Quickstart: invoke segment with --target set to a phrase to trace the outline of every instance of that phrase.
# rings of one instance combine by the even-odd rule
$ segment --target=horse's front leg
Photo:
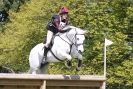
[[[66,61],[65,66],[69,69],[70,69],[72,65],[71,62],[72,58],[71,55],[70,55],[66,53],[63,53],[62,51],[62,55],[65,56],[63,57],[67,59],[67,63]]]
[[[80,54],[77,59],[78,61],[78,63],[76,69],[78,72],[81,68],[82,64],[82,60],[83,58],[81,54]]]
[[[68,60],[67,61],[65,64],[65,66],[69,69],[70,69],[72,65],[72,61]]]

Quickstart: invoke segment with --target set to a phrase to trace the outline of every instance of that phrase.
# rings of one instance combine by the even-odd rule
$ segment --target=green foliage
[[[21,5],[28,1],[31,1],[29,0],[0,0],[0,10],[6,9],[4,10],[9,11],[11,9],[17,12],[19,10]]]
[[[35,4],[30,5],[30,7],[28,4],[24,6],[24,7],[20,13],[16,13],[12,12],[10,14],[12,18],[9,19],[11,19],[11,23],[8,23],[5,28],[6,28],[6,31],[0,34],[1,38],[5,38],[4,39],[0,39],[1,45],[0,43],[1,50],[1,54],[2,54],[0,58],[1,62],[1,65],[7,65],[11,66],[14,70],[19,71],[24,71],[28,69],[28,56],[31,49],[34,45],[42,41],[43,36],[44,32],[44,26],[46,25],[42,24],[45,22],[45,17],[43,16],[47,14],[45,13],[40,12],[37,10],[42,8],[38,7],[38,9]],[[35,8],[30,8],[33,7]],[[45,10],[44,12],[46,12]],[[28,14],[25,14],[26,13]]]
[[[133,13],[132,0],[113,0],[109,1],[105,0],[99,0],[102,2],[97,2],[94,0],[63,0],[65,1],[60,0],[56,1],[52,0],[33,0],[29,3],[27,3],[21,7],[20,12],[17,13],[10,11],[11,20],[12,21],[2,28],[6,29],[4,32],[0,33],[0,61],[0,65],[7,65],[12,68],[17,72],[27,71],[29,67],[28,60],[29,53],[32,48],[43,40],[44,34],[46,34],[46,29],[45,27],[50,18],[53,14],[57,13],[61,6],[66,6],[71,10],[69,15],[70,19],[72,25],[82,28],[91,32],[87,35],[85,43],[85,50],[83,62],[83,66],[80,71],[76,71],[75,68],[77,60],[73,60],[73,67],[69,70],[65,68],[64,63],[52,63],[49,68],[49,73],[58,74],[58,73],[67,74],[90,74],[97,75],[95,74],[103,75],[103,45],[105,37],[113,41],[115,43],[107,48],[107,85],[108,89],[131,89],[133,84],[133,67],[132,69],[133,64],[132,57],[131,58],[132,47],[128,45],[126,40],[130,38],[125,33],[132,33],[132,21]]]
[[[0,11],[5,10],[8,14],[9,10],[15,11],[13,12],[18,12],[20,10],[20,6],[21,6],[26,2],[31,1],[29,0],[0,0]],[[6,20],[7,21],[1,22],[0,23],[0,32],[2,32],[6,29],[4,29],[4,25],[8,22],[10,22],[10,21],[9,17],[10,19],[10,15]]]

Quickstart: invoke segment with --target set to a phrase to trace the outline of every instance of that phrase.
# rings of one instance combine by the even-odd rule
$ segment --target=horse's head
[[[70,52],[72,57],[73,55],[73,57],[78,59],[78,64],[76,69],[79,70],[80,70],[81,64],[82,66],[82,62],[83,56],[82,58],[82,53],[84,50],[83,44],[85,39],[85,35],[86,31],[76,27],[72,26],[67,26],[63,29],[66,30],[67,30],[66,35],[67,39],[69,40],[69,44],[71,45],[70,49],[71,51]],[[68,69],[71,63],[69,60],[66,64],[67,67],[68,65]]]
[[[85,38],[84,34],[76,34],[75,45],[76,46],[79,53],[81,53],[85,50],[84,49],[83,45]]]
[[[68,26],[65,28],[63,29],[69,29],[68,34],[68,36],[67,36],[69,40],[70,40],[72,45],[75,45],[76,49],[79,53],[82,53],[84,50],[83,44],[85,39],[84,33],[85,35],[86,31],[76,27],[72,26]]]

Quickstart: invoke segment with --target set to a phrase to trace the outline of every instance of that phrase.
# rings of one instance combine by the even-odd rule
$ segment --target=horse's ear
[[[85,30],[84,31],[83,33],[85,34],[89,34],[89,31]]]
[[[89,31],[83,30],[83,34],[87,34],[88,32]]]
[[[78,29],[78,34],[86,34],[88,32],[85,30],[80,29],[79,31]]]

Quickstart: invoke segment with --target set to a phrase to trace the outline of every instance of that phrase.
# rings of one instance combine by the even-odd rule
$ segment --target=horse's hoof
[[[67,61],[65,64],[65,66],[69,69],[70,69],[72,65],[71,61]]]
[[[70,70],[71,66],[69,66],[66,62],[65,65],[68,70],[69,68]]]
[[[77,66],[76,71],[80,71],[81,67],[78,67]]]
[[[72,66],[68,66],[67,64],[65,65],[67,69],[70,69],[71,67]]]

